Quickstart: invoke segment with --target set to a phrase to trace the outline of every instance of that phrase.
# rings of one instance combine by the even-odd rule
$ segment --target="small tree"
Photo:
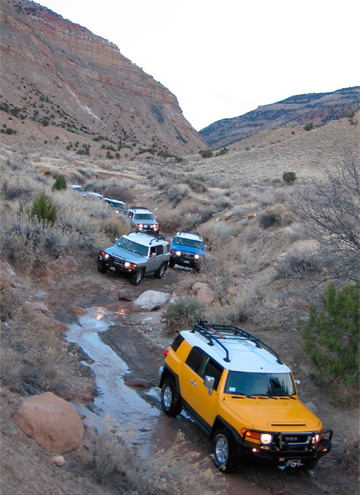
[[[283,178],[284,182],[290,185],[292,185],[297,179],[295,172],[284,172],[283,174]]]
[[[67,188],[66,180],[65,179],[64,175],[61,175],[57,177],[52,187],[52,190],[62,190]]]
[[[177,332],[184,329],[191,329],[195,323],[203,319],[205,314],[203,304],[195,298],[183,297],[178,299],[174,302],[168,305],[165,315],[166,324],[170,334]]]
[[[52,204],[52,200],[47,198],[43,191],[33,202],[31,209],[31,216],[35,216],[41,221],[47,222],[52,225],[54,225],[56,220],[56,206]]]
[[[309,309],[309,321],[304,327],[302,334],[304,349],[316,367],[326,378],[351,388],[359,386],[359,369],[360,361],[359,357],[360,289],[360,279],[354,284],[348,284],[337,292],[333,283],[328,285],[321,309],[311,305]]]

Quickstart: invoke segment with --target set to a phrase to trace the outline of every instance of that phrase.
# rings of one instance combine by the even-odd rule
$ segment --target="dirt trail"
[[[158,383],[158,369],[163,359],[162,350],[173,339],[162,332],[159,312],[142,313],[131,310],[131,303],[119,299],[119,293],[133,299],[145,291],[150,289],[171,293],[181,285],[185,287],[196,281],[196,274],[170,268],[163,279],[154,281],[153,277],[145,278],[138,287],[132,287],[126,278],[109,273],[102,275],[89,265],[88,278],[79,280],[72,275],[70,285],[67,281],[67,291],[62,291],[61,282],[57,288],[63,295],[58,298],[58,291],[54,290],[51,296],[52,304],[57,307],[56,317],[68,325],[72,307],[79,306],[83,308],[99,307],[112,314],[109,329],[101,333],[101,340],[111,348],[126,364],[128,368],[125,380],[133,379],[148,380],[154,388]],[[336,436],[336,430],[334,452],[320,461],[318,467],[313,471],[307,472],[294,470],[284,471],[253,463],[246,463],[240,473],[229,476],[230,485],[228,494],[245,493],[249,495],[261,495],[265,493],[296,495],[304,493],[308,495],[322,495],[326,493],[336,495],[354,495],[358,490],[358,483],[356,477],[352,477],[339,467]],[[180,430],[188,441],[206,457],[210,454],[210,445],[202,431],[185,414],[173,419],[161,414],[156,429],[152,423],[142,425],[145,430],[152,430],[153,441],[160,446],[171,440],[176,431]],[[291,366],[298,361],[293,338],[289,338],[289,345],[282,345],[283,353]],[[354,418],[349,418],[345,411],[339,411],[335,422],[349,428],[354,424]],[[160,403],[153,394],[147,395],[140,389],[138,394],[152,405],[160,410]],[[327,396],[320,397],[317,389],[316,402],[326,407]],[[309,384],[305,399],[310,400],[315,389]],[[272,335],[274,342],[285,337]],[[290,349],[293,354],[289,356]]]

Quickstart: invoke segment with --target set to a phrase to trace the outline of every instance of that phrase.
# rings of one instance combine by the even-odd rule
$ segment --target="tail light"
[[[165,358],[166,358],[169,352],[169,348],[168,347],[164,349],[163,349],[162,353]]]

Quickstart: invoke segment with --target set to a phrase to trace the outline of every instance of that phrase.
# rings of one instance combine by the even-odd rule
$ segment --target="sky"
[[[198,131],[217,121],[242,115],[260,106],[274,103],[298,94],[330,92],[340,89],[360,85],[360,73],[358,23],[360,16],[360,0],[232,0],[41,0],[37,2],[69,20],[85,27],[93,33],[117,45],[121,53],[175,94],[186,119]]]

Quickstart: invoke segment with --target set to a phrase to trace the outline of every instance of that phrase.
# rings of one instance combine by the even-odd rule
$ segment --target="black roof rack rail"
[[[209,341],[209,345],[214,345],[215,341],[225,352],[226,356],[224,359],[225,362],[230,362],[229,351],[221,341],[224,340],[247,340],[254,343],[258,347],[267,349],[276,359],[279,364],[283,364],[278,354],[269,346],[260,339],[239,327],[231,325],[211,324],[205,321],[200,321],[194,325],[192,332],[198,332],[205,337]]]
[[[161,240],[165,240],[165,236],[163,235],[159,235],[155,233],[148,233],[153,236],[153,238],[150,242],[151,245],[153,241]]]

